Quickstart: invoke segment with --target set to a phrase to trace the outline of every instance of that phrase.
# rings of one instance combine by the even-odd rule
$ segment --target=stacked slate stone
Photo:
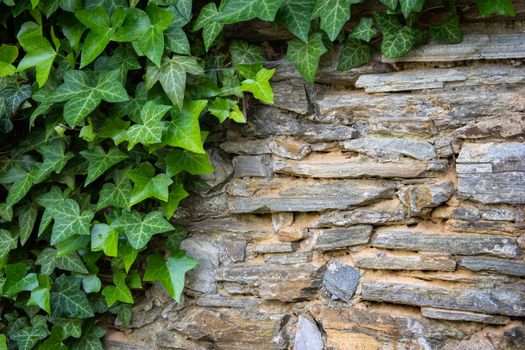
[[[134,349],[367,349],[525,349],[525,46],[525,23],[483,28],[483,34],[468,30],[461,45],[425,45],[397,63],[382,61],[346,72],[336,72],[334,60],[324,62],[316,85],[306,85],[289,65],[280,65],[274,78],[275,106],[254,106],[245,126],[228,125],[222,134],[211,135],[210,152],[218,172],[204,178],[210,188],[193,194],[175,216],[189,228],[190,234],[181,247],[201,262],[198,268],[190,273],[184,301],[177,305],[158,287],[149,291],[146,299],[135,309],[131,335],[124,337],[115,333],[108,337],[108,349],[123,348],[122,341]]]

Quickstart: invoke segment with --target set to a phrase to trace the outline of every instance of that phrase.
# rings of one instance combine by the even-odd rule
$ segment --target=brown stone
[[[357,267],[368,269],[401,270],[423,270],[446,271],[454,271],[456,268],[456,261],[450,254],[430,253],[421,253],[417,254],[409,253],[396,253],[382,250],[370,249],[352,255],[352,259]]]

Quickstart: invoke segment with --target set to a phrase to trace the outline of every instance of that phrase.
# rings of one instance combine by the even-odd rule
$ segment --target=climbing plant
[[[275,72],[260,45],[228,38],[230,24],[257,19],[284,27],[293,37],[284,47],[286,56],[308,82],[314,81],[321,56],[333,48],[334,42],[342,45],[339,67],[342,71],[368,63],[373,48],[378,46],[384,56],[392,59],[406,54],[418,43],[428,40],[451,43],[461,42],[460,18],[453,0],[445,1],[442,22],[422,27],[417,17],[425,10],[424,0],[384,0],[374,5],[378,12],[351,20],[351,8],[362,0],[224,0],[220,2],[195,2],[183,0],[0,0],[0,199],[0,272],[1,320],[0,349],[102,349],[100,338],[106,333],[97,316],[114,314],[125,327],[132,320],[131,305],[146,283],[159,282],[178,303],[183,293],[185,274],[199,263],[179,249],[187,231],[171,218],[188,191],[207,185],[197,176],[214,171],[203,146],[208,134],[200,123],[214,117],[220,124],[229,119],[242,124],[246,119],[244,96],[249,94],[262,103],[273,104],[274,97],[269,82]],[[511,0],[475,0],[482,15],[514,15]]]

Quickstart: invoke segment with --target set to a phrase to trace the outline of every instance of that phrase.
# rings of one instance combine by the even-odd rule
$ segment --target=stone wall
[[[134,311],[133,328],[125,333],[113,332],[107,338],[108,349],[344,349],[359,350],[392,349],[525,349],[525,85],[525,25],[519,22],[491,27],[488,36],[486,24],[469,27],[463,43],[456,45],[426,45],[398,62],[381,61],[347,72],[336,72],[334,59],[326,59],[314,85],[305,84],[288,64],[280,64],[274,77],[275,105],[251,107],[247,125],[227,125],[209,138],[209,148],[218,172],[202,178],[208,186],[195,192],[175,215],[192,233],[181,245],[191,255],[200,260],[200,266],[190,274],[184,301],[176,305],[159,286],[152,289]]]

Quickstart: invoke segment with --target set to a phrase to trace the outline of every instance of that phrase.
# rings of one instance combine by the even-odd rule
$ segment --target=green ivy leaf
[[[61,342],[64,338],[64,332],[61,326],[53,326],[51,333],[47,339],[41,345],[38,350],[68,350],[67,346]]]
[[[68,271],[85,274],[89,272],[86,268],[81,259],[75,251],[73,253],[66,255],[58,257],[58,256],[54,259],[56,267],[62,270]]]
[[[67,199],[56,207],[52,209],[55,222],[53,226],[51,237],[51,244],[56,244],[76,234],[83,235],[89,235],[89,227],[94,215],[91,211],[85,211],[81,213],[77,202],[71,199]]]
[[[338,67],[338,70],[344,71],[349,69],[358,67],[368,63],[370,60],[371,55],[370,48],[368,45],[358,40],[354,39],[349,36],[346,41],[341,51]]]
[[[146,9],[146,12],[150,20],[150,24],[143,33],[142,36],[133,42],[134,48],[147,57],[157,66],[160,66],[162,57],[164,50],[164,38],[163,33],[169,26],[174,16],[169,12],[159,7],[152,3],[149,3]]]
[[[12,64],[18,56],[18,48],[13,45],[2,44],[0,47],[0,77],[10,76],[16,72],[16,67]]]
[[[121,172],[115,172],[113,179],[115,183],[105,183],[99,193],[99,200],[96,207],[98,211],[103,208],[111,206],[119,208],[128,209],[130,201],[132,188],[131,184],[124,172],[120,171]]]
[[[4,266],[4,271],[6,276],[6,280],[3,289],[3,295],[8,297],[12,297],[20,292],[25,291],[30,291],[38,286],[38,281],[36,273],[31,273],[27,274],[27,272],[30,268],[30,266],[24,263],[18,263],[14,264],[9,264]]]
[[[200,75],[204,72],[202,68],[194,57],[182,56],[174,55],[171,59],[165,58],[159,72],[158,78],[164,90],[172,102],[179,110],[183,108],[184,93],[186,82],[186,74]]]
[[[126,16],[125,11],[120,7],[115,10],[111,18],[103,7],[99,6],[93,9],[89,9],[77,11],[74,13],[77,19],[83,24],[90,29],[90,31],[84,41],[82,49],[80,68],[84,67],[96,59],[101,54],[112,39],[115,32],[123,23]]]
[[[33,204],[30,204],[25,206],[20,210],[18,214],[19,232],[20,243],[22,246],[26,243],[30,236],[33,230],[36,219],[38,214],[38,210],[37,206]]]
[[[51,280],[48,276],[44,275],[39,275],[38,278],[39,283],[39,287],[36,288],[31,291],[31,295],[27,303],[28,307],[32,305],[37,306],[49,314],[51,313],[50,300],[50,296]]]
[[[129,326],[131,322],[133,313],[132,310],[132,306],[129,304],[123,304],[119,303],[118,305],[113,306],[110,310],[110,312],[116,314],[118,318],[122,323],[123,327],[129,327]]]
[[[283,24],[284,27],[298,38],[304,42],[308,42],[308,35],[310,28],[310,21],[316,1],[314,0],[285,0],[283,4],[280,8],[277,17],[278,21]]]
[[[81,279],[77,277],[67,276],[63,274],[56,278],[52,287],[51,298],[51,305],[52,313],[57,316],[65,315],[65,316],[73,318],[87,318],[95,316],[92,309],[83,291],[80,290]]]
[[[320,18],[320,28],[325,31],[332,42],[336,39],[344,25],[350,18],[350,5],[361,2],[363,0],[317,0],[312,14],[310,19]]]
[[[475,0],[478,7],[482,16],[488,16],[494,14],[498,15],[511,16],[515,16],[515,11],[513,5],[512,0]]]
[[[140,124],[133,125],[128,129],[127,134],[129,142],[128,146],[128,150],[132,149],[137,143],[141,143],[144,145],[149,145],[161,142],[163,132],[165,128],[165,123],[161,121],[162,117],[172,108],[169,106],[158,104],[154,101],[148,101],[143,107],[140,113]]]
[[[110,226],[106,224],[95,224],[92,229],[91,234],[91,251],[104,251],[105,256],[109,256],[116,257],[118,254],[118,237],[119,239],[118,231],[114,229]]]
[[[263,49],[259,46],[250,44],[244,41],[236,40],[230,44],[229,49],[234,66],[241,65],[248,65],[261,63],[265,58]]]
[[[35,183],[41,183],[46,180],[49,175],[54,172],[58,174],[62,170],[69,160],[73,158],[74,154],[71,152],[65,152],[65,148],[66,146],[64,141],[60,139],[56,139],[41,146],[36,150],[43,156],[43,162],[41,163],[35,176],[36,176]]]
[[[315,33],[310,36],[308,42],[304,43],[297,39],[292,40],[288,42],[287,55],[286,53],[287,58],[298,70],[307,82],[314,83],[320,58],[327,50],[323,43],[321,33]]]
[[[133,249],[127,240],[120,240],[119,242],[118,249],[119,257],[122,258],[122,263],[123,261],[125,271],[128,272],[130,268],[133,264],[136,259],[137,256],[139,251],[135,249]]]
[[[275,68],[269,70],[264,68],[258,71],[254,79],[248,79],[244,80],[241,84],[241,91],[247,92],[251,92],[254,96],[256,98],[263,102],[270,104],[274,104],[274,97],[272,89],[270,85],[269,81],[275,72]]]
[[[398,0],[381,0],[379,1],[386,5],[389,9],[394,10],[396,9],[398,4]]]
[[[421,12],[423,5],[425,0],[399,0],[401,11],[406,19],[407,18],[408,18],[411,13],[416,12]]]
[[[185,171],[193,175],[205,174],[212,173],[214,170],[206,153],[196,153],[185,150],[176,150],[171,152],[165,157],[166,167],[166,174],[171,177]]]
[[[443,18],[443,22],[438,25],[430,25],[429,30],[432,40],[437,42],[450,43],[458,43],[462,41],[462,34],[460,28],[460,20],[458,15],[454,13],[447,13]]]
[[[273,21],[278,10],[281,6],[284,0],[239,0],[235,1],[226,1],[224,7],[221,3],[221,9],[220,13],[217,17],[217,20],[226,24],[247,21],[256,18],[266,21]]]
[[[195,100],[185,103],[181,112],[174,113],[172,117],[172,122],[169,123],[167,131],[165,135],[164,143],[173,147],[180,147],[196,153],[205,153],[201,136],[201,132],[199,124],[199,115],[206,106],[207,102],[206,100]]]
[[[373,22],[372,18],[366,17],[362,17],[359,23],[355,26],[350,35],[350,37],[368,42],[377,34],[376,30],[373,26]]]
[[[64,333],[64,339],[67,339],[69,337],[79,338],[82,334],[82,330],[81,328],[84,321],[81,319],[56,318],[55,318],[53,318],[49,321],[55,325],[61,327]]]
[[[35,67],[37,72],[36,77],[39,86],[42,87],[47,80],[57,53],[46,38],[42,34],[42,28],[33,22],[25,22],[22,26],[17,35],[18,41],[26,53],[26,54],[18,64],[18,70],[24,70],[31,67]]]
[[[7,338],[6,338],[5,334],[0,334],[0,350],[7,350]]]
[[[111,147],[106,154],[102,147],[98,145],[93,149],[81,151],[80,153],[83,157],[87,159],[89,163],[87,173],[87,177],[84,186],[85,187],[94,181],[102,175],[109,169],[116,164],[128,158],[128,155],[122,152],[116,147]]]
[[[161,204],[164,214],[168,219],[172,217],[178,207],[181,200],[185,198],[189,195],[184,189],[184,187],[182,183],[177,182],[171,186],[172,188],[167,202],[161,202]]]
[[[25,197],[35,182],[36,180],[36,173],[38,172],[38,168],[36,166],[32,166],[29,172],[24,171],[23,177],[16,182],[12,184],[9,190],[8,195],[6,199],[6,203],[10,206],[13,206]]]
[[[375,17],[378,22],[383,34],[383,39],[381,45],[381,52],[388,58],[396,58],[407,54],[419,39],[421,34],[417,29],[406,26],[401,26],[395,16],[378,13],[375,13]]]
[[[116,273],[113,278],[114,286],[107,286],[102,290],[102,294],[105,298],[108,307],[111,307],[114,303],[118,301],[132,304],[134,301],[130,290],[126,284],[125,280],[127,276],[123,273]]]
[[[159,255],[152,255],[147,258],[148,265],[144,275],[144,281],[159,281],[170,295],[179,303],[184,286],[186,272],[192,269],[198,265],[198,261],[186,255],[184,251],[179,250],[172,253],[166,261]]]
[[[82,279],[82,284],[83,290],[87,293],[95,293],[100,291],[101,287],[101,282],[99,278],[95,275],[91,275],[87,276]]]
[[[16,248],[17,238],[12,236],[11,237],[11,232],[8,231],[3,229],[0,229],[0,266],[2,266],[2,261],[6,258],[10,251]]]
[[[9,337],[17,344],[19,350],[29,350],[33,348],[39,341],[46,338],[49,333],[47,329],[43,327],[34,327],[28,326],[9,333]]]
[[[217,21],[216,18],[219,12],[218,11],[215,3],[211,2],[202,7],[198,17],[193,26],[193,31],[197,31],[203,29],[203,34],[202,32],[205,48],[207,52],[217,37],[223,29],[223,24]]]
[[[127,174],[135,186],[132,189],[130,201],[130,206],[134,205],[150,197],[156,198],[162,201],[168,201],[168,188],[172,181],[166,174],[159,174],[155,175],[155,169],[150,163],[141,163],[139,168],[133,169],[127,172]]]
[[[100,339],[105,335],[106,331],[102,328],[92,323],[85,331],[79,342],[74,344],[74,350],[104,350],[102,343]]]
[[[122,102],[128,100],[127,92],[121,84],[118,78],[120,72],[117,70],[106,72],[95,73],[83,71],[69,70],[64,75],[64,83],[46,97],[46,102],[62,102],[66,101],[64,108],[64,119],[72,127],[82,124],[87,116],[99,105],[102,100],[109,102]]]
[[[149,212],[143,219],[137,211],[133,211],[131,212],[125,212],[114,222],[112,226],[125,234],[131,246],[135,249],[141,249],[145,247],[153,235],[173,230],[173,226],[167,221],[163,217],[161,212],[157,211]]]

